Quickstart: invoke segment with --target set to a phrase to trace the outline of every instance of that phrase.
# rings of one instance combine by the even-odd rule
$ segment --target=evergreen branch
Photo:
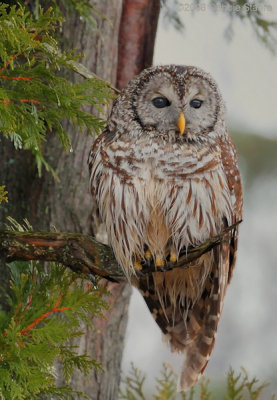
[[[91,316],[103,316],[103,310],[108,308],[104,298],[107,294],[103,286],[96,289],[83,278],[57,263],[50,263],[49,268],[51,272],[47,271],[37,262],[19,262],[11,263],[8,267],[11,273],[10,286],[10,292],[7,296],[11,308],[6,312],[0,311],[0,399],[40,399],[46,395],[55,394],[55,398],[63,399],[76,398],[72,395],[76,393],[69,385],[70,379],[75,369],[77,369],[86,376],[92,368],[96,371],[102,368],[96,360],[92,360],[85,354],[78,354],[74,345],[68,341],[81,336],[84,332],[81,321],[91,326]],[[56,359],[60,359],[66,386],[56,388],[56,371],[53,364]],[[21,226],[21,230],[27,228]]]
[[[228,373],[226,381],[224,385],[220,385],[220,391],[216,385],[210,391],[210,381],[204,377],[192,388],[188,392],[176,393],[177,375],[169,364],[165,363],[161,372],[160,377],[156,378],[157,384],[156,391],[152,398],[156,400],[175,400],[179,399],[188,400],[214,400],[217,398],[228,400],[259,400],[269,398],[264,391],[268,384],[256,378],[251,379],[245,369],[241,367],[242,373],[236,373],[232,368]],[[123,380],[123,386],[120,392],[119,400],[144,400],[145,397],[143,393],[145,389],[145,375],[131,363],[131,369],[128,375]],[[276,399],[276,394],[271,397],[272,400]]]
[[[3,185],[4,186],[0,186],[0,205],[2,201],[8,202],[8,199],[6,195],[9,193],[5,190],[5,186]]]
[[[86,68],[83,64],[80,63],[73,59],[71,59],[65,61],[65,65],[70,68],[81,76],[86,79],[95,79],[103,83],[108,87],[114,91],[115,93],[120,94],[120,90],[116,88],[110,83],[104,80],[94,73]],[[44,46],[47,51],[54,56],[58,56],[61,57],[63,53],[59,50],[58,50],[49,44],[44,42]]]
[[[74,60],[70,60],[66,62],[66,65],[72,69],[72,70],[80,75],[84,78],[89,79],[97,79],[97,80],[102,82],[111,89],[117,94],[119,94],[122,92],[116,88],[110,83],[102,79],[97,75],[91,71],[89,70],[83,65]]]
[[[41,175],[42,165],[57,178],[54,170],[44,157],[43,148],[48,139],[47,132],[54,131],[58,136],[61,144],[65,150],[73,151],[70,138],[64,127],[63,121],[69,121],[82,132],[93,133],[98,133],[102,131],[106,122],[99,116],[99,112],[103,112],[103,108],[114,97],[112,92],[117,90],[90,72],[75,60],[80,59],[80,54],[74,54],[74,50],[62,52],[55,36],[56,29],[62,22],[62,15],[57,15],[51,7],[46,11],[40,10],[36,18],[23,6],[9,6],[0,2],[0,29],[1,33],[0,56],[0,133],[10,139],[14,144],[16,148],[31,150],[36,162],[39,175]],[[73,83],[69,75],[60,71],[75,72],[86,78]],[[94,107],[94,112],[88,112],[88,107]]]
[[[46,318],[50,315],[55,312],[61,311],[65,311],[69,309],[69,307],[58,307],[61,301],[61,297],[57,302],[54,307],[53,307],[48,311],[43,314],[39,317],[37,318],[30,324],[20,332],[22,336],[24,336],[28,334],[28,332],[40,322]]]
[[[9,231],[0,231],[0,258],[3,258],[7,263],[17,260],[23,260],[27,261],[32,260],[55,261],[61,263],[70,268],[75,272],[82,273],[91,277],[97,275],[113,281],[116,281],[125,279],[123,271],[118,264],[110,247],[97,241],[92,237],[88,235],[76,233],[34,232],[27,232]],[[158,269],[162,272],[168,271],[174,268],[191,268],[189,264],[224,241],[229,239],[230,231],[234,230],[240,221],[225,229],[219,234],[209,239],[198,246],[194,247],[190,246],[180,254],[179,260],[175,264],[166,263],[165,267]],[[142,269],[136,273],[140,276],[143,276],[158,270],[152,261],[150,264],[142,261]]]

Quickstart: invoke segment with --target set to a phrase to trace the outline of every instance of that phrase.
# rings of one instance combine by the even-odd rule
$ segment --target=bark
[[[87,165],[87,157],[94,138],[81,134],[68,123],[66,127],[71,139],[74,152],[65,154],[55,134],[50,134],[45,148],[45,156],[51,163],[60,179],[57,183],[50,174],[45,174],[39,179],[31,154],[26,151],[15,151],[12,144],[0,137],[0,182],[8,189],[9,203],[0,207],[0,221],[4,222],[8,214],[20,222],[26,217],[35,229],[49,231],[53,224],[59,231],[80,232],[91,235],[92,229],[90,214],[92,204],[88,188],[89,179]],[[83,61],[87,68],[115,86],[117,81],[117,76],[121,76],[118,87],[122,86],[145,66],[151,65],[156,28],[156,24],[149,24],[150,15],[157,22],[159,10],[156,6],[159,0],[140,1],[114,0],[94,0],[92,4],[106,16],[106,18],[99,17],[99,33],[93,31],[76,15],[66,15],[67,19],[62,35],[62,39],[65,48],[74,48],[87,56]],[[116,284],[108,284],[111,294],[111,310],[105,320],[94,320],[94,332],[84,326],[85,334],[78,344],[79,352],[86,352],[102,363],[104,372],[96,376],[93,370],[87,378],[75,373],[71,384],[75,389],[85,392],[90,399],[113,400],[117,398],[120,379],[120,366],[127,320],[127,311],[130,292],[130,287],[124,283]],[[5,264],[0,265],[1,280],[0,301],[4,304],[3,298],[9,286],[9,278]],[[118,64],[118,42],[121,47],[128,42],[131,49],[136,49],[136,57],[129,57],[128,51],[120,54]],[[139,14],[141,26],[129,24],[128,17],[131,8],[134,17]],[[138,29],[139,35],[132,36],[131,29]],[[129,68],[124,69],[125,63]],[[136,61],[140,55],[140,62]]]
[[[117,79],[117,87],[121,89],[136,75],[142,70],[151,66],[153,57],[154,46],[153,45],[157,28],[160,6],[160,0],[125,0],[122,15],[122,19],[120,28],[118,62]]]

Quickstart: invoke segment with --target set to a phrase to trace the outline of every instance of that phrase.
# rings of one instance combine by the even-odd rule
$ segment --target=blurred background
[[[186,28],[180,31],[168,26],[161,20],[159,25],[155,50],[154,64],[175,64],[196,65],[211,73],[219,85],[227,107],[227,118],[229,131],[238,149],[244,188],[244,216],[240,231],[240,239],[237,265],[231,285],[228,289],[215,347],[205,373],[212,380],[219,383],[225,379],[230,366],[238,373],[242,365],[250,375],[272,382],[264,398],[268,398],[270,392],[277,392],[277,303],[277,95],[277,58],[255,36],[249,23],[234,19],[232,23],[234,35],[230,41],[230,17],[220,12],[214,14],[202,0],[202,9],[191,13],[190,0],[179,1],[178,16]],[[125,350],[122,367],[124,375],[128,373],[131,361],[147,375],[147,386],[150,393],[154,388],[154,378],[158,376],[164,361],[168,361],[178,373],[182,360],[177,356],[172,356],[162,340],[161,334],[139,294],[134,290],[130,307]],[[277,21],[277,6],[274,0],[264,10],[265,18]]]

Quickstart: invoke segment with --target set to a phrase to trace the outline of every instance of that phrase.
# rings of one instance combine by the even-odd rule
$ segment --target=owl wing
[[[240,173],[238,167],[238,162],[237,153],[234,145],[230,137],[228,136],[221,140],[221,152],[222,162],[226,176],[228,185],[233,201],[233,223],[241,222],[242,216],[243,199],[242,190],[242,185]],[[238,243],[238,226],[232,232],[230,243],[229,265],[228,282],[229,283],[231,279],[236,260],[237,249]]]
[[[187,269],[178,269],[164,273],[158,272],[140,279],[137,283],[137,287],[141,292],[149,309],[160,328],[169,342],[172,350],[186,353],[186,357],[180,377],[180,390],[186,390],[193,386],[204,371],[208,362],[210,354],[213,348],[218,324],[223,305],[226,289],[231,278],[236,258],[238,233],[237,227],[227,234],[221,244],[189,265]],[[229,138],[224,138],[220,144],[222,151],[221,156],[223,169],[225,173],[228,186],[233,203],[233,224],[241,219],[242,209],[242,199],[241,180],[237,165],[237,158],[234,146]],[[198,285],[202,289],[195,300],[193,294],[193,288]],[[222,230],[226,225],[226,221],[222,221]]]
[[[93,235],[102,243],[107,243],[107,229],[104,223],[103,216],[102,214],[105,203],[101,198],[101,195],[107,191],[106,182],[108,182],[108,174],[107,169],[105,166],[108,160],[104,151],[105,147],[112,139],[115,135],[111,133],[109,129],[107,127],[96,139],[93,144],[89,153],[88,160],[90,179],[90,188],[92,196],[92,207],[90,219],[90,229]]]
[[[88,162],[90,178],[90,185],[93,198],[96,196],[97,189],[99,186],[100,180],[105,164],[105,159],[103,156],[102,148],[106,146],[114,139],[115,135],[106,127],[104,130],[97,138],[94,142],[88,156]]]

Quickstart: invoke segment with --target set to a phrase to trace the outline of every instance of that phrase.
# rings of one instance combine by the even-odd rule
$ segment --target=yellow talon
[[[142,267],[141,262],[136,260],[137,261],[134,261],[133,265],[135,269],[140,271],[141,269],[142,271]]]
[[[177,254],[175,252],[171,252],[170,255],[170,262],[171,262],[175,263],[177,260]]]
[[[157,257],[155,261],[155,263],[157,267],[161,267],[164,266],[164,262],[163,259],[162,259],[158,257]]]
[[[145,253],[145,258],[147,259],[151,259],[152,257],[151,252],[148,250],[146,250]]]

